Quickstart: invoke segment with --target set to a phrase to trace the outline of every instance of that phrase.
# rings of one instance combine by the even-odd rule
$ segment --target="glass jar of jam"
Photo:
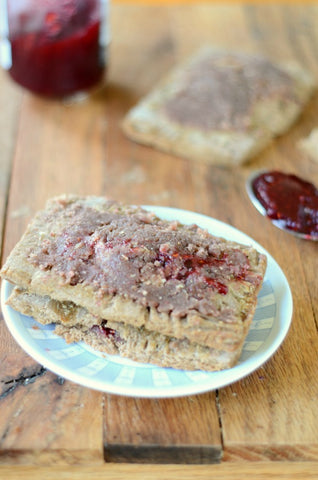
[[[0,0],[1,16],[0,22],[1,34],[1,61],[2,65],[16,82],[34,93],[49,97],[66,97],[79,92],[86,92],[101,82],[104,78],[106,63],[108,28],[107,30],[108,8],[108,0]]]

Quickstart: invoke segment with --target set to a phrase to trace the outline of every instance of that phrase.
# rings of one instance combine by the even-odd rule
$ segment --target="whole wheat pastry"
[[[216,49],[212,47],[205,47],[197,52],[183,64],[179,65],[133,108],[127,114],[123,122],[123,130],[129,138],[179,156],[208,163],[229,166],[239,165],[251,158],[263,149],[274,136],[284,133],[293,124],[316,87],[316,83],[312,75],[298,64],[278,64],[263,56]]]
[[[55,333],[65,339],[67,343],[83,341],[95,349],[113,355],[119,355],[143,363],[151,363],[160,366],[191,370],[220,370],[233,365],[237,362],[240,354],[240,348],[231,351],[216,349],[200,345],[187,339],[178,339],[157,333],[148,331],[144,327],[136,328],[130,325],[101,319],[91,314],[85,309],[71,302],[61,302],[54,300],[48,296],[39,296],[16,287],[10,297],[8,304],[13,308],[26,315],[31,316],[41,324],[56,324]]]
[[[73,334],[79,339],[79,333],[92,326],[88,318],[94,317],[94,325],[101,326],[103,322],[116,322],[114,330],[118,330],[120,325],[133,327],[131,335],[140,329],[169,338],[169,342],[180,340],[213,350],[209,369],[232,366],[239,356],[256,308],[257,296],[262,284],[266,266],[266,257],[253,248],[214,236],[194,225],[182,225],[176,221],[164,221],[140,207],[126,205],[99,197],[62,196],[49,201],[45,209],[37,214],[20,241],[13,250],[2,269],[1,275],[31,296],[44,297],[60,302],[61,308],[67,308],[68,302],[81,309],[83,320],[74,322]],[[222,360],[216,362],[216,351]],[[131,350],[130,357],[135,359],[135,353]],[[61,321],[64,327],[72,324]]]

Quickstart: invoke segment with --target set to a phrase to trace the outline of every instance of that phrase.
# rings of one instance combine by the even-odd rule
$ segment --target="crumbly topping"
[[[79,283],[92,285],[100,294],[118,294],[148,307],[154,307],[160,312],[167,312],[182,317],[194,309],[204,315],[215,314],[218,306],[229,293],[229,288],[233,280],[246,288],[259,284],[261,280],[250,264],[248,253],[236,244],[232,244],[211,235],[195,225],[184,226],[176,222],[169,222],[158,219],[152,214],[138,207],[123,207],[115,203],[110,203],[107,212],[89,206],[74,203],[66,204],[45,216],[47,232],[39,242],[38,248],[29,253],[29,261],[43,270],[52,270],[59,274],[62,281],[70,285],[75,285]],[[237,288],[236,295],[240,295]]]
[[[226,130],[231,129],[244,130],[250,127],[250,114],[256,102],[278,96],[283,101],[287,99],[297,100],[294,95],[292,78],[288,74],[265,58],[258,56],[239,54],[225,54],[215,53],[200,59],[188,68],[181,86],[165,104],[164,110],[171,120],[185,125],[197,127],[207,130]]]

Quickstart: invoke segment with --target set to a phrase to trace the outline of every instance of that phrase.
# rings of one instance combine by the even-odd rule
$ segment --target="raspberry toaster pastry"
[[[200,369],[210,371],[229,368],[237,363],[253,317],[266,268],[266,257],[254,248],[215,236],[195,225],[183,225],[178,222],[159,219],[156,215],[140,207],[126,205],[102,197],[66,195],[49,200],[45,209],[37,214],[9,256],[1,271],[1,276],[16,285],[7,303],[23,314],[33,316],[40,324],[55,323],[55,332],[68,342],[83,341],[95,348],[110,354],[118,354],[138,361],[152,363],[162,366],[193,370]]]
[[[244,163],[263,150],[275,136],[285,133],[297,119],[316,87],[316,81],[310,72],[294,62],[276,62],[260,54],[252,54],[206,46],[175,68],[132,108],[127,112],[122,125],[124,133],[132,140],[190,160],[204,162],[210,165],[233,167]]]

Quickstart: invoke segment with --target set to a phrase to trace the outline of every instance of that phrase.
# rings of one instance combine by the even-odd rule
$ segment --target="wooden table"
[[[114,5],[111,13],[112,37],[107,87],[87,101],[75,105],[35,98],[12,83],[4,72],[0,73],[0,203],[2,254],[3,261],[20,237],[33,214],[44,205],[47,198],[65,192],[106,195],[126,202],[171,206],[203,213],[228,223],[250,235],[265,247],[281,266],[290,284],[294,303],[293,321],[288,336],[279,351],[261,368],[243,380],[218,391],[191,397],[158,400],[136,399],[104,394],[62,380],[39,365],[18,346],[0,317],[0,478],[48,479],[143,478],[225,479],[236,478],[318,478],[318,432],[317,321],[318,317],[317,260],[317,244],[299,240],[277,229],[257,212],[248,200],[244,187],[245,179],[256,168],[275,168],[299,174],[318,183],[318,165],[299,151],[296,142],[318,124],[318,96],[312,99],[299,121],[287,134],[273,142],[264,152],[248,164],[232,170],[192,163],[131,142],[121,132],[120,123],[125,113],[166,72],[177,62],[206,42],[253,51],[260,51],[279,59],[297,59],[318,75],[318,5],[222,5],[197,3],[171,6]]]

